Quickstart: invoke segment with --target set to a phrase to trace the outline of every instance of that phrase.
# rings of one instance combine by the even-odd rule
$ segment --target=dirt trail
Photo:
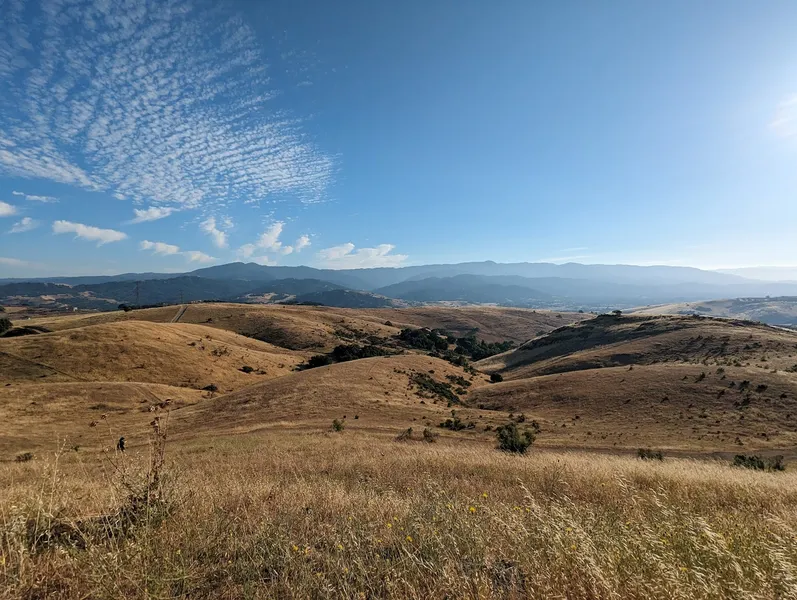
[[[171,323],[177,323],[183,315],[185,312],[187,308],[188,307],[184,305],[180,307],[178,311],[174,317],[171,321]]]

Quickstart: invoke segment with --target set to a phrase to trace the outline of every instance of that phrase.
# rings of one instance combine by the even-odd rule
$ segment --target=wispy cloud
[[[389,244],[381,244],[374,248],[362,248],[355,250],[354,243],[348,243],[322,250],[317,253],[317,258],[321,266],[336,269],[379,267],[394,267],[402,265],[407,259],[408,255],[392,254],[396,246]]]
[[[161,242],[154,242],[147,240],[143,240],[140,244],[140,249],[145,250],[152,250],[155,254],[166,255],[178,254],[180,250],[179,246],[169,244]]]
[[[39,222],[29,217],[24,217],[19,221],[15,223],[9,231],[9,233],[22,233],[33,230],[39,226]]]
[[[33,265],[27,261],[22,260],[13,258],[5,257],[0,257],[0,265],[3,265],[13,267],[29,267]]]
[[[203,221],[200,225],[201,230],[210,236],[214,245],[220,248],[226,248],[228,244],[227,239],[227,234],[223,231],[217,228],[217,223],[215,217],[210,217]]]
[[[553,263],[557,264],[580,261],[592,258],[592,255],[585,255],[569,255],[550,257],[543,258],[538,260],[537,262],[549,263]]]
[[[17,211],[16,207],[12,205],[2,201],[0,201],[0,217],[6,217],[16,215]]]
[[[103,229],[78,223],[62,220],[58,220],[53,223],[52,228],[54,234],[74,233],[76,237],[91,241],[96,241],[98,246],[108,243],[120,241],[126,239],[127,235],[122,232],[110,229]]]
[[[36,195],[32,195],[17,191],[13,191],[12,195],[23,197],[27,200],[30,201],[45,203],[53,203],[58,202],[58,198],[51,196]]]
[[[309,139],[302,115],[288,114],[272,101],[280,92],[269,77],[269,59],[255,33],[241,18],[190,0],[124,3],[95,0],[32,2],[4,2],[0,42],[0,170],[14,176],[45,179],[109,193],[133,201],[167,203],[179,207],[219,206],[238,201],[254,202],[275,196],[291,196],[305,203],[322,200],[334,174],[334,160]]]
[[[135,218],[128,222],[134,224],[162,219],[172,214],[175,210],[174,208],[164,207],[150,207],[146,209],[134,209]]]
[[[181,255],[188,259],[189,262],[207,263],[216,261],[216,258],[199,251],[181,251],[179,246],[160,242],[154,242],[147,240],[143,240],[140,244],[140,250],[150,250],[155,254],[167,256],[170,255]]]
[[[305,248],[311,246],[311,241],[308,235],[302,235],[297,240],[294,245],[297,252],[299,252]]]
[[[181,253],[188,258],[189,262],[193,262],[206,263],[213,262],[217,261],[217,259],[202,252],[198,251],[185,251]]]
[[[790,137],[797,136],[797,95],[796,93],[779,104],[775,116],[769,127],[778,135],[782,137]]]

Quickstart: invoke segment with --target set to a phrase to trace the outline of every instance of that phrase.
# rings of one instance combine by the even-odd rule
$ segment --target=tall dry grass
[[[68,453],[58,460],[5,465],[0,468],[0,526],[2,530],[0,590],[8,598],[550,598],[797,598],[797,478],[793,473],[773,474],[750,472],[708,462],[666,460],[662,463],[582,453],[531,453],[524,457],[507,455],[486,447],[397,442],[355,432],[331,434],[249,436],[193,442],[171,448],[165,491],[170,510],[126,528],[96,527],[98,515],[116,514],[130,494],[118,484],[122,470],[129,480],[147,472],[151,456],[145,451],[100,457]],[[43,531],[64,523],[81,534],[34,547],[27,529],[33,521]],[[106,468],[108,456],[121,461],[117,470]]]

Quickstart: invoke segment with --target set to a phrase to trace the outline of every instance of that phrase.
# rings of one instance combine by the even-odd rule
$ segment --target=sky
[[[797,266],[797,2],[773,0],[765,6],[740,0],[646,2],[414,0],[387,3],[359,0],[200,1],[196,0],[0,0],[0,277],[187,271],[233,261],[348,268],[489,260],[686,265],[715,269]]]

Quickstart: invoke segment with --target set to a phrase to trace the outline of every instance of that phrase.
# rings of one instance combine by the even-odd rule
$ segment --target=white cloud
[[[33,230],[39,225],[39,222],[34,220],[29,217],[24,217],[13,225],[9,233],[21,233]]]
[[[154,254],[165,255],[181,255],[187,258],[188,262],[192,262],[207,263],[216,261],[216,258],[199,251],[181,251],[179,246],[174,245],[161,242],[154,242],[145,240],[140,243],[140,250],[152,250]]]
[[[238,253],[242,258],[247,259],[251,257],[257,249],[256,244],[245,244],[239,248]]]
[[[251,257],[252,262],[258,263],[258,264],[266,266],[274,266],[277,264],[276,261],[267,256],[263,256]]]
[[[299,252],[305,248],[311,245],[310,237],[306,235],[301,235],[297,240],[294,245],[296,252]]]
[[[775,117],[770,124],[770,128],[778,135],[782,137],[790,137],[797,136],[797,95],[796,93],[779,104]]]
[[[322,200],[334,174],[334,160],[309,139],[302,115],[287,113],[273,101],[280,93],[270,76],[263,39],[238,15],[227,17],[211,3],[192,6],[190,2],[109,2],[105,0],[35,2],[3,2],[3,23],[10,26],[0,28],[0,83],[4,105],[15,109],[0,111],[0,170],[13,176],[46,179],[141,202],[164,199],[178,207],[195,207],[205,204],[225,206],[233,201],[291,195],[303,203]],[[35,24],[36,43],[28,42],[26,22]]]
[[[213,217],[209,217],[200,224],[200,229],[210,236],[214,245],[220,248],[227,248],[227,234],[216,227],[216,219]]]
[[[17,213],[16,207],[12,205],[2,201],[0,201],[0,217],[6,217],[14,215]]]
[[[305,235],[300,237],[294,245],[285,245],[279,240],[284,228],[284,222],[277,221],[273,223],[260,235],[255,243],[245,244],[238,249],[238,255],[245,259],[250,259],[258,250],[286,255],[297,252],[310,244],[309,237]],[[264,255],[253,260],[266,264],[263,260],[269,260]],[[272,261],[267,264],[274,264]]]
[[[216,258],[208,255],[199,251],[184,251],[182,254],[188,258],[189,262],[193,262],[206,263],[213,262],[217,260]]]
[[[152,250],[155,254],[168,255],[178,254],[180,250],[179,246],[169,244],[161,242],[155,242],[144,240],[140,244],[140,249],[145,250]]]
[[[58,220],[53,223],[52,227],[53,233],[57,234],[68,233],[74,233],[76,237],[92,241],[97,241],[99,246],[108,243],[120,241],[127,238],[126,234],[119,231],[108,229],[103,229],[78,223],[62,220]]]
[[[281,234],[284,226],[284,222],[277,221],[270,226],[264,233],[262,233],[255,245],[259,248],[276,252],[280,250],[282,243],[278,240]]]
[[[128,223],[135,224],[162,219],[172,214],[175,210],[174,208],[162,207],[150,207],[146,209],[134,209],[135,218]]]
[[[13,258],[4,257],[0,257],[0,265],[4,265],[14,267],[28,267],[33,264],[25,261]]]
[[[23,192],[13,191],[12,194],[16,196],[20,196],[25,198],[26,200],[31,201],[46,203],[53,203],[58,202],[58,198],[50,196],[34,195],[30,195]]]
[[[354,243],[348,243],[321,250],[316,254],[321,266],[336,269],[379,267],[394,267],[399,266],[407,260],[408,256],[399,254],[390,254],[396,246],[389,244],[381,244],[374,248],[362,248],[355,250]]]

